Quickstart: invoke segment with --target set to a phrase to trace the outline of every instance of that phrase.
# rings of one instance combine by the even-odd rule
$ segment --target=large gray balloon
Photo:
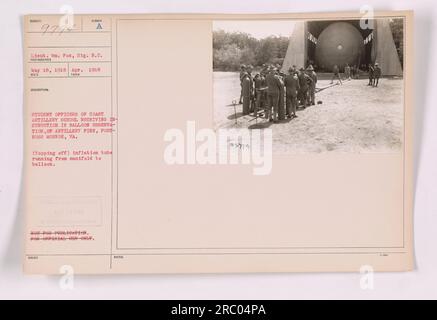
[[[316,62],[318,66],[326,70],[332,70],[333,66],[337,64],[342,71],[346,64],[355,65],[359,60],[364,48],[363,38],[358,30],[352,24],[345,22],[337,22],[332,24],[331,24],[323,30],[319,36],[315,54],[316,56]]]

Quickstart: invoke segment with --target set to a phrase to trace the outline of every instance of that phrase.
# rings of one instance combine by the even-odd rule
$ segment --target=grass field
[[[215,128],[263,128],[268,127],[273,130],[273,151],[277,153],[293,153],[352,152],[358,153],[373,152],[399,152],[402,146],[403,124],[403,79],[381,79],[378,89],[367,86],[368,80],[363,79],[348,81],[336,86],[323,90],[316,95],[316,100],[322,103],[297,112],[298,117],[292,120],[286,120],[276,124],[270,123],[263,119],[252,120],[253,116],[241,116],[242,105],[236,105],[237,119],[235,124],[235,114],[232,99],[239,99],[240,92],[239,77],[237,73],[229,72],[214,72],[214,116]],[[324,87],[330,84],[330,80],[319,80],[317,87]]]

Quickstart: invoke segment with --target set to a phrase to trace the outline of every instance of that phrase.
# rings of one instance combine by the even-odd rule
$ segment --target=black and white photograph
[[[404,126],[404,18],[378,18],[373,19],[307,20],[233,20],[213,21],[214,129],[244,128],[255,129],[271,128],[273,135],[273,153],[323,153],[330,152],[353,153],[396,153],[402,151]]]
[[[10,301],[11,310],[17,310],[17,300],[143,300],[142,313],[150,319],[193,319],[248,318],[285,319],[303,303],[307,312],[309,300],[416,300],[437,300],[437,252],[432,244],[437,243],[437,107],[437,78],[433,76],[437,66],[437,7],[434,0],[307,1],[259,0],[244,2],[216,0],[121,1],[57,0],[0,1],[2,52],[0,118],[0,303]],[[34,313],[36,308],[19,308]]]

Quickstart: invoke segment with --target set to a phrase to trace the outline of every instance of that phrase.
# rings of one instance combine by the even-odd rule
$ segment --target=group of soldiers
[[[291,119],[297,117],[296,112],[298,107],[306,108],[308,106],[315,105],[315,99],[317,79],[317,75],[311,63],[306,69],[302,68],[299,69],[294,65],[288,69],[288,74],[281,73],[279,65],[267,65],[263,64],[260,72],[253,76],[253,66],[240,65],[240,77],[241,93],[239,103],[243,105],[243,116],[252,113],[256,118],[263,110],[265,118],[276,123],[287,118]],[[379,64],[368,64],[369,86],[377,87],[382,73]],[[344,75],[347,80],[357,78],[359,74],[359,68],[355,66],[351,67],[347,63],[344,69]],[[331,85],[336,78],[342,85],[342,80],[339,67],[336,64],[333,68],[333,75],[331,81]]]
[[[287,118],[291,119],[297,117],[296,111],[299,106],[305,108],[310,105],[315,105],[315,99],[317,76],[311,64],[307,69],[301,68],[298,70],[295,65],[289,68],[288,74],[281,73],[279,66],[269,65],[263,65],[261,71],[254,76],[252,74],[254,68],[250,65],[241,65],[240,74],[240,81],[241,89],[240,104],[243,104],[243,115],[253,113],[256,118],[260,111],[264,111],[264,118],[276,123]]]
[[[360,69],[356,66],[351,66],[347,63],[344,68],[344,79],[348,80],[357,79],[359,75]],[[338,66],[339,65],[334,65],[333,70],[333,75],[331,79],[331,84],[333,84],[335,78],[336,79],[338,80],[340,85],[342,85],[342,79],[340,75],[340,70]]]

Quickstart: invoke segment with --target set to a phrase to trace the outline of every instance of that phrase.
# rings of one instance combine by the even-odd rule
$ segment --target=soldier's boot
[[[278,111],[279,107],[278,109],[279,105],[277,103],[275,106],[274,104],[273,111],[273,121],[274,123],[278,122],[278,113],[279,109]]]
[[[266,109],[265,107],[265,116],[264,114],[265,119],[270,120],[271,114],[271,108],[267,107]]]

